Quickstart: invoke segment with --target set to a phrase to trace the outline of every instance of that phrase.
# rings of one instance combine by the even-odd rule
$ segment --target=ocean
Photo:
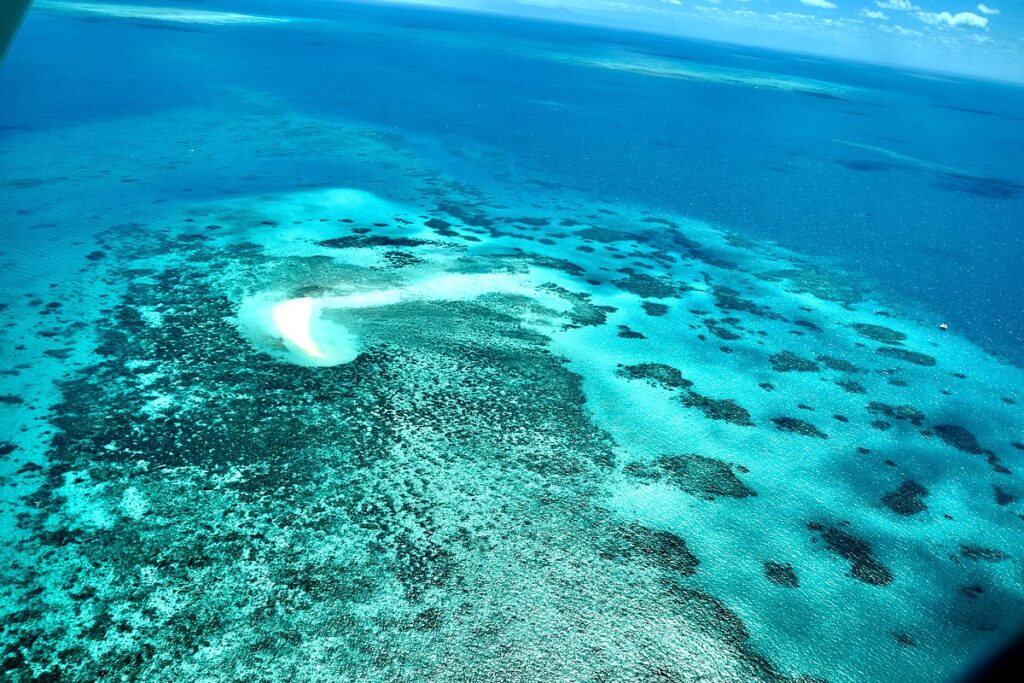
[[[116,3],[36,1],[0,71],[0,504],[0,675],[4,680],[385,681],[939,681],[956,675],[1021,629],[1024,604],[1024,276],[1024,93],[1023,86],[666,36],[431,8],[309,0]]]

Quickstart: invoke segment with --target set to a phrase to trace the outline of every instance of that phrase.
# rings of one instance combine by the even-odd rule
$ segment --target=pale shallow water
[[[0,147],[4,364],[0,382],[3,674],[11,679],[581,681],[718,680],[935,681],[954,674],[1020,627],[1024,370],[1020,370],[1020,90],[676,40],[430,11],[312,3],[223,3],[164,9],[50,2],[33,10],[0,75]]]

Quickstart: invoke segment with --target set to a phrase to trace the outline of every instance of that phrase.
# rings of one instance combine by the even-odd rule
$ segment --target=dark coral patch
[[[742,296],[737,290],[722,286],[713,286],[713,293],[716,307],[723,310],[745,312],[756,316],[774,319],[782,319],[779,315],[774,313],[768,308]]]
[[[828,435],[821,431],[811,423],[795,418],[783,416],[776,417],[771,420],[779,431],[798,434],[804,436],[827,439]]]
[[[623,366],[617,371],[617,375],[632,379],[642,379],[654,386],[659,386],[670,389],[687,388],[694,384],[689,380],[684,378],[679,370],[669,365],[657,363],[646,363],[634,365]]]
[[[892,511],[902,516],[912,516],[928,509],[923,499],[929,495],[928,489],[914,480],[906,480],[897,489],[886,494],[882,497],[881,502]]]
[[[773,561],[764,561],[764,572],[767,579],[778,586],[789,588],[798,588],[800,584],[798,576],[789,563],[781,563]]]
[[[884,326],[873,324],[855,324],[850,326],[862,336],[880,342],[888,344],[895,344],[903,342],[907,339],[907,335],[899,331]]]
[[[643,241],[643,235],[639,234],[616,230],[596,227],[592,227],[581,230],[576,233],[580,238],[587,240],[591,240],[607,244],[623,241]]]
[[[710,332],[719,338],[728,341],[740,339],[743,336],[724,327],[715,320],[711,318],[706,318],[703,322]]]
[[[979,444],[975,435],[968,429],[959,425],[949,424],[934,425],[934,431],[944,443],[963,452],[978,455],[987,452]]]
[[[967,543],[960,546],[960,555],[965,558],[974,561],[992,562],[992,563],[1004,561],[1010,557],[1008,554],[1000,550],[979,545]]]
[[[574,292],[552,283],[547,283],[539,287],[555,294],[571,303],[572,308],[568,313],[571,322],[564,327],[573,328],[603,325],[607,320],[607,313],[615,311],[614,307],[601,306],[593,303],[589,294],[580,292]]]
[[[808,359],[803,358],[788,350],[773,354],[768,358],[774,371],[779,372],[816,372],[819,367],[817,363]]]
[[[859,394],[866,394],[867,392],[866,388],[858,382],[851,380],[841,380],[834,383],[848,393]]]
[[[1004,506],[1012,504],[1018,500],[1018,496],[1009,492],[997,485],[993,486],[993,491],[996,504],[1000,506]]]
[[[586,273],[586,269],[579,265],[569,260],[552,257],[534,253],[529,253],[523,252],[520,256],[534,265],[561,271],[573,276],[579,277]]]
[[[1024,190],[1024,185],[1011,180],[991,177],[983,177],[954,173],[948,173],[939,181],[932,185],[940,189],[970,194],[989,199],[1012,199],[1021,195]]]
[[[603,559],[632,559],[666,570],[676,572],[683,576],[689,576],[695,574],[700,561],[688,547],[684,539],[668,531],[650,529],[637,523],[619,526],[615,530],[614,542],[601,553]]]
[[[723,421],[742,426],[754,426],[750,413],[732,399],[716,399],[705,396],[691,390],[681,396],[680,400],[684,406],[701,410],[710,419]]]
[[[457,237],[461,234],[451,228],[451,224],[441,219],[435,218],[431,218],[423,224],[439,235],[446,237]]]
[[[904,632],[896,632],[892,632],[892,636],[901,647],[916,647],[918,642],[910,635]]]
[[[418,265],[425,263],[424,260],[406,252],[395,250],[384,252],[383,257],[390,267],[398,269]]]
[[[319,241],[315,244],[320,246],[339,249],[385,247],[416,247],[435,244],[427,240],[405,237],[349,235],[347,236]]]
[[[935,358],[930,355],[901,348],[886,346],[877,348],[876,353],[883,356],[923,366],[935,366],[937,362]]]
[[[641,305],[646,314],[653,317],[660,317],[666,315],[669,310],[668,306],[664,304],[654,302],[644,301]]]
[[[717,459],[692,454],[683,456],[664,456],[656,462],[669,481],[685,491],[713,496],[723,496],[737,498],[755,496],[756,492],[743,483],[735,474],[729,464]]]
[[[901,421],[907,421],[916,426],[922,426],[925,419],[925,414],[910,404],[895,406],[873,401],[866,406],[866,410],[872,414],[883,415],[889,418]]]
[[[809,530],[816,533],[823,542],[828,550],[851,563],[850,574],[855,578],[866,583],[877,586],[885,586],[891,584],[894,578],[891,571],[875,557],[872,546],[867,542],[837,527],[811,521],[807,526]]]
[[[864,372],[863,369],[846,360],[825,355],[818,355],[815,359],[829,369],[841,372],[853,374]]]
[[[694,454],[663,456],[652,464],[632,463],[625,468],[627,474],[649,481],[664,481],[690,494],[712,499],[717,496],[744,498],[757,495],[755,491],[742,482],[735,474],[731,465],[720,460]]]
[[[623,290],[637,295],[644,298],[666,298],[679,297],[681,291],[685,291],[686,287],[667,278],[659,278],[645,274],[629,273],[626,278],[613,281],[613,285]]]

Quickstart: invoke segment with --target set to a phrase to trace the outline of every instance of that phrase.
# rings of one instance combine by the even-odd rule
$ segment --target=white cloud
[[[876,0],[875,4],[882,9],[886,9],[904,11],[912,11],[920,8],[911,3],[910,0]]]
[[[904,36],[912,36],[919,37],[923,35],[920,31],[905,28],[899,25],[879,24],[878,29],[889,33],[893,33]]]
[[[979,28],[985,28],[990,20],[986,18],[970,12],[961,12],[954,14],[945,11],[940,13],[926,12],[918,12],[917,17],[922,21],[931,25],[945,25],[953,27],[960,26],[967,26]]]
[[[860,9],[859,15],[869,19],[882,20],[886,20],[890,17],[883,12],[875,10],[865,9]]]
[[[813,7],[828,9],[836,9],[837,5],[833,3],[828,0],[799,0],[803,5]]]
[[[989,15],[995,15],[1002,14],[1000,10],[996,8],[989,7],[984,4],[978,4],[977,8],[982,14]]]

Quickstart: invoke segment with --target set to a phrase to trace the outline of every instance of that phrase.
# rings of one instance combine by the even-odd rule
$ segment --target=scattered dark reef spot
[[[988,177],[981,177],[961,174],[949,173],[931,186],[941,189],[969,194],[989,199],[1013,199],[1019,197],[1024,191],[1024,185],[1011,180]]]
[[[976,455],[986,454],[986,451],[979,444],[975,435],[969,430],[963,426],[952,424],[934,425],[934,431],[944,443],[963,452]]]
[[[912,636],[905,632],[897,631],[892,632],[892,636],[901,647],[917,647],[917,642]]]
[[[809,330],[813,332],[822,332],[822,328],[817,324],[811,321],[804,319],[798,319],[793,321],[795,325],[802,327]]]
[[[602,557],[615,560],[624,559],[633,559],[663,570],[675,572],[682,576],[690,576],[696,573],[700,561],[687,546],[685,540],[672,532],[652,529],[636,523],[618,526],[614,531],[613,543],[602,552]]]
[[[856,394],[866,394],[867,392],[866,388],[858,382],[851,380],[841,380],[834,383],[846,392]]]
[[[914,480],[906,480],[897,489],[885,494],[880,501],[892,511],[902,516],[912,516],[928,509],[923,499],[929,495],[928,489]]]
[[[620,289],[637,295],[643,298],[678,298],[682,292],[689,288],[681,283],[675,282],[667,278],[659,278],[645,274],[630,273],[626,278],[613,281],[614,285]]]
[[[716,307],[723,310],[745,312],[760,317],[772,319],[783,319],[780,315],[773,312],[768,308],[742,296],[737,290],[723,286],[713,286],[713,293]]]
[[[645,335],[637,331],[633,330],[627,325],[619,325],[619,331],[616,335],[621,338],[634,339],[646,339]]]
[[[847,360],[826,355],[818,355],[815,359],[826,367],[832,370],[852,374],[863,373],[865,370]]]
[[[773,561],[764,561],[764,570],[766,578],[775,585],[788,588],[798,588],[800,584],[797,574],[789,563],[781,563]]]
[[[424,225],[432,230],[437,234],[444,237],[459,237],[460,233],[452,229],[450,223],[442,219],[432,218],[424,222]]]
[[[773,354],[768,358],[774,371],[779,372],[817,372],[819,368],[817,363],[808,359],[803,358],[792,352],[787,350]]]
[[[708,330],[717,337],[724,340],[729,341],[740,339],[742,335],[732,331],[721,325],[715,320],[711,318],[705,318],[703,321]]]
[[[412,254],[406,252],[395,250],[389,250],[383,254],[383,257],[390,267],[397,269],[424,264],[424,260]]]
[[[741,426],[754,426],[750,413],[733,399],[714,399],[690,390],[680,396],[681,403],[688,408],[696,408],[702,411],[708,419],[718,420]]]
[[[876,351],[877,354],[890,358],[928,367],[935,366],[937,362],[935,358],[927,354],[890,346],[881,346]]]
[[[587,240],[591,240],[607,244],[623,241],[635,241],[640,242],[644,240],[643,234],[633,233],[610,229],[595,227],[591,227],[576,232],[580,238]]]
[[[437,243],[416,238],[379,236],[350,235],[342,237],[329,239],[317,242],[317,246],[340,249],[386,247],[403,247],[410,248],[436,244]]]
[[[996,504],[1000,506],[1006,506],[1014,503],[1018,500],[1018,496],[1007,491],[998,485],[993,485],[993,492]]]
[[[981,561],[994,563],[1003,561],[1009,559],[1010,555],[1000,550],[975,544],[961,544],[960,551],[960,555],[965,558],[974,561]]]
[[[653,317],[660,317],[666,315],[670,308],[665,304],[647,301],[643,301],[641,305],[646,314]]]
[[[634,365],[623,366],[617,371],[617,375],[633,380],[644,380],[653,386],[659,386],[669,389],[684,389],[694,385],[691,381],[683,377],[679,370],[669,365],[657,363],[646,363]]]
[[[798,434],[804,436],[827,439],[828,435],[819,430],[816,426],[806,421],[791,417],[781,416],[783,417],[776,417],[771,420],[775,425],[778,430],[790,433]]]
[[[34,178],[23,178],[19,179],[16,179],[4,182],[2,186],[16,189],[28,189],[38,187],[44,184],[44,181]]]
[[[550,291],[573,304],[568,314],[571,322],[567,324],[565,328],[575,328],[591,326],[599,326],[605,324],[607,320],[607,314],[614,311],[614,307],[601,306],[593,303],[589,294],[580,292],[573,292],[553,283],[546,283],[540,287]]]
[[[862,336],[882,343],[891,344],[897,344],[907,340],[907,335],[901,332],[881,325],[871,324],[854,324],[850,326]]]
[[[874,401],[866,405],[866,410],[870,413],[883,416],[900,421],[907,421],[918,427],[922,426],[925,420],[925,414],[913,406],[908,404],[896,406]]]
[[[807,524],[809,530],[816,533],[818,538],[824,542],[827,549],[851,563],[850,572],[851,576],[863,582],[876,586],[886,586],[892,583],[894,578],[890,570],[875,557],[872,546],[867,542],[840,528],[817,522],[811,522]]]
[[[586,269],[575,263],[566,259],[562,259],[529,252],[524,252],[518,255],[534,265],[564,272],[575,277],[583,276],[586,272]]]
[[[438,210],[449,215],[466,225],[477,227],[488,228],[492,227],[495,221],[480,209],[482,205],[478,204],[461,203],[452,201],[438,203]]]
[[[737,498],[744,498],[757,495],[755,491],[744,484],[735,474],[730,464],[716,459],[694,454],[663,456],[653,463],[632,463],[625,468],[626,473],[646,481],[664,481],[692,495],[712,499],[718,496]]]

